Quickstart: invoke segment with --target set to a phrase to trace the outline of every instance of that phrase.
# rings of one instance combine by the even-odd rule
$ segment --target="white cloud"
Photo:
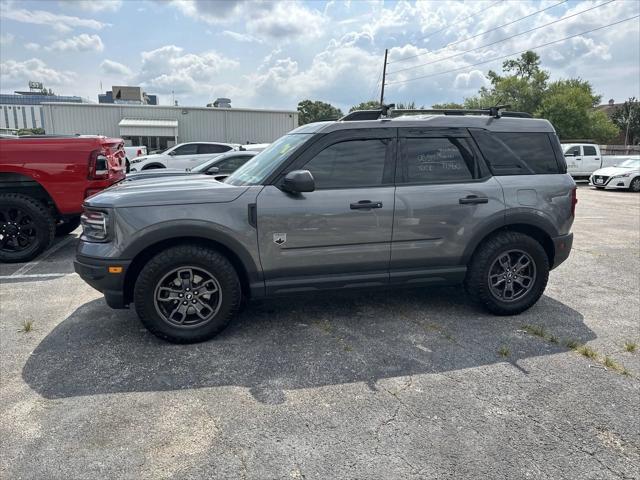
[[[80,35],[61,40],[54,41],[49,47],[46,47],[47,50],[51,50],[65,52],[65,51],[82,52],[93,51],[100,52],[104,50],[104,45],[99,35],[80,34]]]
[[[37,58],[33,58],[25,61],[8,60],[4,62],[0,63],[0,78],[3,88],[20,88],[25,86],[29,80],[38,81],[42,81],[49,85],[67,85],[75,80],[76,74],[73,72],[56,70],[47,66],[43,61]]]
[[[24,45],[27,50],[35,51],[41,49],[41,45],[39,43],[33,42],[29,42]]]
[[[106,59],[100,64],[100,69],[103,74],[110,75],[128,77],[132,75],[131,69],[125,65],[118,62]]]
[[[183,48],[172,45],[167,45],[151,51],[141,52],[142,61],[138,81],[150,91],[154,90],[160,92],[191,93],[204,91],[214,83],[221,73],[239,67],[239,62],[212,51],[197,54],[191,53],[185,53]]]
[[[3,33],[1,34],[0,35],[0,46],[7,46],[12,44],[14,40],[15,36],[13,34],[9,33]]]
[[[236,41],[249,43],[250,42],[256,42],[261,43],[261,40],[257,38],[250,35],[227,30],[222,31],[222,35],[226,36]],[[207,34],[211,35],[213,33],[209,30],[207,30]]]
[[[186,16],[211,24],[220,24],[234,18],[246,19],[246,28],[249,33],[262,39],[266,38],[287,41],[297,38],[315,38],[321,36],[327,23],[327,19],[320,11],[308,8],[298,2],[280,1],[276,2],[266,1],[249,2],[244,0],[232,0],[225,2],[215,2],[208,0],[173,0],[170,4],[174,6]]]
[[[82,10],[94,12],[114,12],[119,10],[123,4],[123,0],[66,0],[61,2],[75,8],[79,8]]]
[[[24,23],[47,26],[52,27],[61,32],[67,32],[75,28],[86,28],[98,30],[110,25],[97,20],[81,18],[76,16],[69,16],[41,10],[13,9],[11,4],[7,4],[3,10],[3,20],[11,20]]]
[[[469,89],[478,90],[480,87],[487,86],[491,83],[489,81],[481,70],[473,70],[469,72],[461,73],[456,75],[453,85],[456,88],[465,89]]]

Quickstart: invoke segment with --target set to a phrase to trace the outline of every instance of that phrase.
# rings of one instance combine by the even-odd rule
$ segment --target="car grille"
[[[608,176],[604,176],[598,175],[593,177],[593,183],[597,185],[605,185],[609,179],[609,177]]]

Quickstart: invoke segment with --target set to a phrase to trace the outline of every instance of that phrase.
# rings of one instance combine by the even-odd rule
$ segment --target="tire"
[[[638,176],[631,180],[629,188],[629,191],[634,192],[640,192],[640,176]]]
[[[125,173],[130,173],[130,162],[127,157],[127,159],[125,159],[125,164],[126,168]]]
[[[215,250],[196,245],[181,245],[169,248],[153,257],[143,268],[138,277],[134,289],[134,300],[136,312],[144,325],[149,331],[158,337],[173,343],[194,343],[210,339],[223,330],[238,312],[242,298],[241,285],[236,271],[227,258]],[[169,281],[175,278],[178,283],[181,278],[181,286]],[[209,319],[203,319],[198,315],[198,311]],[[205,282],[207,274],[213,279]],[[188,276],[187,272],[191,272],[190,280],[185,280]],[[183,304],[190,301],[194,304]]]
[[[158,164],[152,164],[150,165],[145,167],[140,170],[142,171],[155,169],[159,169],[166,168],[165,166]]]
[[[548,280],[549,268],[549,259],[542,245],[530,236],[517,232],[503,232],[486,239],[475,252],[468,267],[465,285],[468,293],[488,310],[497,315],[513,315],[518,314],[526,310],[536,303],[544,291]],[[524,258],[530,260],[530,265],[523,271],[516,272],[512,267],[510,272],[497,273],[502,267],[500,259],[505,259],[509,257],[508,263],[511,267],[514,258]],[[513,297],[508,300],[506,290],[502,299],[495,293],[502,288],[507,288],[507,281],[510,286]],[[490,287],[490,277],[504,283],[494,288]],[[526,275],[533,279],[524,286]],[[514,291],[518,291],[518,295],[514,295]]]
[[[80,224],[80,216],[76,216],[68,219],[61,223],[56,226],[55,236],[63,236],[69,234],[78,228]]]
[[[0,236],[0,262],[5,263],[26,262],[34,258],[49,247],[55,236],[55,221],[53,215],[44,204],[26,195],[12,193],[0,194]]]

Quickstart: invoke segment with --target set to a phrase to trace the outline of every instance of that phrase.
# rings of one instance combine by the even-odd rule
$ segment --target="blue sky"
[[[159,95],[162,104],[170,104],[173,93],[181,105],[204,105],[218,97],[230,97],[234,107],[294,108],[304,98],[323,100],[346,109],[355,103],[377,97],[384,49],[389,48],[389,83],[385,97],[388,102],[411,101],[429,106],[437,102],[460,101],[487,84],[487,69],[499,69],[503,60],[492,59],[638,15],[640,4],[637,0],[618,0],[543,28],[484,48],[478,48],[608,2],[544,0],[420,1],[388,1],[270,2],[187,0],[85,0],[12,1],[0,0],[0,87],[3,93],[26,88],[28,80],[41,81],[58,93],[80,95],[96,101],[102,81],[103,91],[112,85],[135,84]],[[619,102],[631,96],[640,97],[640,22],[635,19],[616,26],[576,37],[540,50],[543,64],[555,79],[577,76],[590,81],[605,101],[612,97]],[[548,7],[545,11],[502,28],[494,28]]]

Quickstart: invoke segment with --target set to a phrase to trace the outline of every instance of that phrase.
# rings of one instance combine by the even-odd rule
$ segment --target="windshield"
[[[225,183],[238,186],[251,185],[260,185],[281,163],[285,159],[303,143],[310,138],[312,134],[289,134],[280,138],[237,170],[232,174],[226,178]]]
[[[640,159],[628,159],[618,165],[619,167],[626,168],[640,168]]]

